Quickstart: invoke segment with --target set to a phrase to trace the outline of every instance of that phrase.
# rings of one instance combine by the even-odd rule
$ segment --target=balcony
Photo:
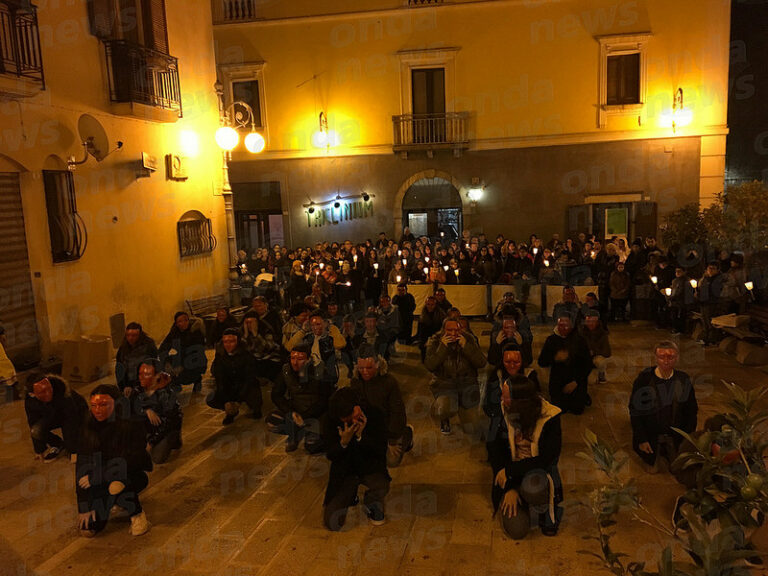
[[[393,150],[405,154],[411,151],[426,151],[431,155],[432,151],[442,149],[453,149],[456,156],[460,155],[461,151],[469,147],[469,139],[467,133],[469,115],[465,112],[455,112],[449,113],[393,116],[394,140]]]
[[[36,10],[30,3],[19,0],[0,0],[0,95],[15,97],[30,97],[45,89],[44,78]]]
[[[129,113],[140,117],[163,121],[173,121],[182,116],[181,95],[177,62],[176,58],[154,50],[122,40],[104,40],[111,102],[129,104]]]
[[[214,24],[249,22],[259,19],[257,15],[256,0],[212,0],[213,20]]]

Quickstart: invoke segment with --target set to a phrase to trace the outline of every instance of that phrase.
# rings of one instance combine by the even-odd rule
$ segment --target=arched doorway
[[[463,222],[462,201],[459,191],[451,181],[439,175],[430,175],[417,179],[412,182],[403,195],[402,202],[402,226],[408,226],[413,234],[417,236],[426,235],[433,239],[441,238],[449,241],[456,239],[460,236]]]

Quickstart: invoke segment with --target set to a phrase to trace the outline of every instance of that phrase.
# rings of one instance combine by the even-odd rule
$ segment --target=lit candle
[[[443,267],[444,271],[448,272],[447,271],[449,270],[449,266],[448,265],[444,265]]]
[[[457,269],[455,269],[454,272],[457,279],[458,279],[459,275],[459,270]]]
[[[315,270],[316,276],[319,276],[319,272],[320,274],[319,270]]]
[[[319,263],[319,268],[322,270],[324,267],[324,263],[322,262]]]
[[[300,266],[302,270],[305,268],[303,264],[300,265]]]
[[[402,251],[400,250],[399,249],[397,253],[399,255],[397,256],[401,256],[402,255]]]
[[[343,264],[343,260],[338,260],[338,264],[340,268],[341,268]]]
[[[376,261],[373,265],[374,269],[377,270],[378,270],[379,266],[379,263],[377,262]]]
[[[445,233],[441,231],[440,234],[441,237],[444,237]]]
[[[401,277],[402,276],[398,275],[396,277],[396,282],[399,283],[401,282]]]
[[[672,289],[670,288],[666,288],[664,292],[667,297],[670,297],[672,293]]]
[[[545,267],[549,267],[550,265],[550,264],[549,260],[546,260],[545,258],[544,263]]]
[[[536,247],[534,247],[532,251],[535,257],[536,254],[537,255],[539,249]]]
[[[593,257],[593,260],[595,256],[595,252],[593,249],[590,253],[592,259]]]
[[[752,280],[747,282],[745,282],[745,287],[748,291],[752,291],[754,287]]]
[[[403,266],[407,266],[407,259],[402,259],[402,262]]]
[[[695,279],[691,279],[690,282],[691,287],[694,289],[696,289],[698,285],[698,283]]]
[[[427,261],[427,264],[430,260],[431,259],[427,256],[424,257],[426,263]]]
[[[353,261],[356,263],[358,259],[358,257],[356,253],[354,256],[353,254]]]
[[[347,281],[346,284],[347,287],[350,287],[351,286],[351,282],[349,281]]]
[[[429,268],[428,267],[424,267],[423,270],[424,274],[427,275],[428,275],[429,271]]]
[[[651,276],[650,278],[652,283],[655,284],[659,283],[658,282],[658,280],[657,276]]]

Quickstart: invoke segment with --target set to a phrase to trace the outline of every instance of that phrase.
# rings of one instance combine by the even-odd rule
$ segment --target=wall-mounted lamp
[[[671,111],[661,115],[661,127],[671,127],[675,134],[678,127],[683,127],[687,126],[692,122],[693,116],[693,112],[684,106],[684,94],[682,86],[678,88],[673,95],[673,105]]]
[[[339,141],[337,133],[333,130],[329,130],[327,117],[322,110],[319,115],[319,128],[312,136],[312,143],[315,148],[324,148],[328,149],[338,145]]]
[[[484,188],[481,183],[479,178],[472,178],[472,186],[468,189],[467,193],[467,197],[470,201],[473,207],[475,207],[477,203],[483,196],[484,192]]]

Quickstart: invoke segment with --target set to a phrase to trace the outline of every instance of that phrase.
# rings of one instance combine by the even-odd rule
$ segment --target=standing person
[[[144,360],[158,357],[158,351],[154,340],[144,332],[140,323],[131,322],[126,326],[124,339],[118,349],[116,356],[115,375],[118,387],[127,398],[135,391],[139,392],[141,387],[139,382],[138,373],[139,366]]]
[[[476,423],[472,411],[478,406],[480,394],[477,371],[485,365],[486,360],[475,338],[464,334],[460,321],[449,318],[444,321],[442,330],[431,337],[428,343],[424,366],[432,373],[430,388],[435,398],[434,411],[440,422],[441,433],[445,435],[451,434],[450,418],[458,413],[460,417],[465,423],[465,428],[469,428]]]
[[[661,463],[666,460],[667,465],[671,464],[677,456],[683,438],[673,430],[673,427],[690,434],[696,430],[698,407],[694,388],[688,373],[675,369],[680,355],[677,345],[670,341],[662,341],[656,345],[654,350],[656,366],[644,369],[635,380],[629,402],[629,411],[633,437],[632,444],[635,451],[646,465],[649,472],[654,473],[658,471]]]
[[[321,438],[320,421],[327,412],[329,398],[333,390],[323,376],[310,361],[311,350],[307,344],[302,343],[291,349],[290,360],[283,367],[272,389],[271,397],[276,408],[267,418],[268,429],[273,433],[286,435],[285,451],[289,453],[297,449],[302,438],[308,454],[317,454],[325,449]]]
[[[290,305],[294,305],[303,302],[304,298],[312,292],[302,264],[301,260],[294,260],[291,266],[291,271],[288,280],[286,291]]]
[[[65,449],[72,455],[77,453],[80,433],[88,408],[85,399],[69,387],[67,381],[57,376],[45,374],[39,371],[34,371],[27,377],[26,386],[27,391],[24,407],[36,458],[48,462],[55,460],[60,454],[61,450]],[[58,436],[51,431],[61,427],[62,436]]]
[[[700,343],[706,346],[715,345],[719,339],[719,330],[712,323],[712,318],[725,314],[728,305],[722,300],[722,292],[726,276],[720,272],[719,261],[711,261],[707,266],[706,270],[698,285],[697,295],[700,306],[704,331]]]
[[[616,270],[611,273],[609,286],[611,305],[611,320],[616,321],[626,321],[626,308],[630,296],[631,282],[630,275],[626,272],[624,263],[618,262],[616,265]]]
[[[170,375],[162,371],[158,360],[145,360],[139,367],[139,379],[141,386],[141,390],[138,394],[141,413],[143,414],[147,435],[147,443],[152,461],[157,465],[166,462],[172,450],[181,448],[182,411],[178,400],[179,386],[173,382]]]
[[[589,348],[583,338],[574,330],[570,315],[565,314],[559,318],[553,334],[546,339],[538,359],[538,364],[543,368],[550,368],[549,391],[551,402],[566,412],[577,414],[582,414],[586,406],[591,405],[591,399],[588,393],[588,378],[593,366]]]
[[[367,345],[362,345],[358,352],[358,358],[355,372],[350,383],[350,388],[357,391],[363,411],[369,411],[372,407],[380,411],[385,415],[387,426],[388,449],[387,454],[387,466],[390,468],[399,466],[405,453],[411,450],[413,446],[413,428],[407,424],[405,407],[398,383],[394,376],[388,373],[386,362],[380,359],[374,347]]]
[[[225,411],[225,417],[221,425],[230,425],[239,413],[239,403],[244,402],[252,409],[252,418],[257,419],[262,418],[262,394],[256,368],[256,361],[240,338],[240,332],[236,329],[228,329],[222,337],[222,341],[217,348],[211,371],[215,381],[215,389],[206,397],[206,403],[212,408]]]
[[[391,479],[387,470],[387,430],[384,415],[374,409],[364,412],[356,392],[348,387],[337,390],[330,399],[328,415],[323,425],[323,437],[327,447],[327,458],[331,461],[330,472],[324,500],[324,524],[330,531],[339,531],[344,525],[348,508],[356,502],[358,489],[361,484],[367,487],[363,500],[370,523],[377,526],[385,523],[384,501],[389,489]]]
[[[399,315],[400,330],[398,334],[398,339],[404,343],[410,345],[412,341],[412,330],[414,317],[414,313],[416,306],[415,300],[412,294],[408,293],[406,283],[403,282],[398,285],[397,293],[392,300],[393,306],[397,308]]]
[[[677,266],[675,270],[675,277],[672,281],[670,289],[669,302],[669,311],[671,322],[673,335],[687,332],[687,321],[689,312],[695,304],[695,293],[693,288],[690,283],[690,279],[682,266]]]
[[[563,490],[558,468],[558,462],[562,445],[562,435],[559,408],[549,403],[540,396],[537,385],[518,373],[503,381],[500,390],[500,399],[489,406],[490,423],[487,445],[488,457],[494,476],[492,492],[492,500],[495,513],[501,507],[501,525],[507,535],[514,540],[524,539],[530,529],[532,517],[536,513],[541,534],[552,537],[557,534],[562,515]]]
[[[147,472],[152,470],[152,462],[146,447],[146,436],[143,424],[127,415],[116,415],[115,404],[121,393],[117,387],[102,384],[93,389],[89,398],[90,409],[82,431],[76,466],[76,488],[78,511],[78,525],[81,536],[92,537],[104,529],[111,515],[131,518],[131,535],[138,536],[147,532],[150,526],[139,499],[139,494],[148,484]]]
[[[159,355],[164,366],[169,362],[178,385],[193,384],[193,392],[198,392],[202,390],[202,377],[207,369],[207,359],[205,355],[205,335],[199,330],[192,327],[189,316],[186,312],[180,311],[174,315],[174,323],[169,332],[159,347]]]

